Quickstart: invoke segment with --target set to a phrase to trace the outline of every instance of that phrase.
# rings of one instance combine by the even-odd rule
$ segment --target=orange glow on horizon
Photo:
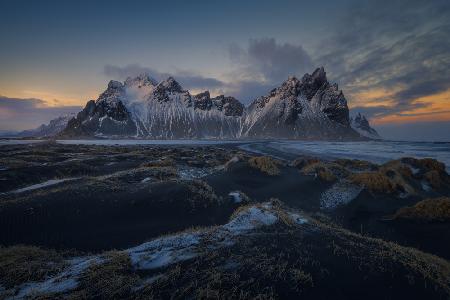
[[[44,107],[50,107],[73,106],[83,106],[91,99],[97,99],[100,92],[94,92],[84,93],[80,95],[69,95],[61,93],[38,90],[1,90],[0,95],[10,98],[27,99],[33,98],[42,100],[43,102],[41,106]]]
[[[418,122],[441,121],[450,121],[450,89],[447,91],[418,98],[412,102],[415,104],[424,104],[424,107],[404,111],[394,114],[381,117],[376,117],[371,120],[372,124],[379,125],[389,123],[409,123]]]

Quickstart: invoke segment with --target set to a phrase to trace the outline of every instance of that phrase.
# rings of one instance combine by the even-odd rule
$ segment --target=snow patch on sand
[[[297,213],[291,212],[288,213],[288,214],[295,223],[299,225],[302,225],[308,222],[308,220],[304,217]]]
[[[272,225],[276,223],[279,218],[272,212],[262,208],[253,206],[248,209],[243,211],[242,211],[228,223],[222,227],[231,233],[236,235],[256,228],[262,226]]]
[[[11,191],[8,193],[20,193],[37,189],[43,188],[61,183],[67,181],[71,181],[76,180],[82,178],[80,177],[74,177],[74,178],[54,179],[50,180],[37,184],[32,185],[27,187]]]
[[[85,257],[75,258],[67,262],[70,264],[63,272],[42,282],[32,282],[23,284],[19,289],[19,293],[10,299],[23,299],[35,295],[51,293],[61,293],[69,291],[77,287],[79,276],[92,264],[100,263],[104,260],[97,256],[92,257]]]
[[[229,193],[229,196],[233,199],[234,203],[240,203],[244,200],[243,199],[239,191],[234,191]]]
[[[336,183],[329,189],[322,193],[320,199],[320,209],[332,209],[338,206],[346,204],[350,202],[357,197],[363,188],[357,185],[352,184],[347,181],[343,180]]]
[[[194,233],[185,233],[161,238],[148,242],[127,250],[126,251],[129,255],[133,266],[142,270],[159,268],[195,257],[196,253],[195,248],[200,242],[202,232],[196,232]]]
[[[429,183],[424,180],[422,180],[421,183],[422,189],[427,192],[431,191],[432,189],[432,188],[429,184]]]
[[[213,173],[213,170],[209,168],[187,168],[179,167],[178,170],[178,174],[181,179],[185,180],[189,180],[196,179],[204,177]]]
[[[141,183],[145,183],[153,179],[149,178],[151,177],[148,177],[144,178],[142,181],[141,179]]]
[[[123,251],[129,255],[133,267],[138,270],[154,270],[170,266],[170,265],[191,259],[199,255],[206,249],[209,251],[223,247],[230,246],[234,244],[233,238],[252,231],[262,226],[267,226],[275,224],[279,219],[277,212],[273,209],[273,205],[268,202],[261,205],[257,205],[246,208],[239,212],[226,224],[222,226],[207,228],[192,232],[185,232],[168,236],[161,237]],[[64,293],[76,288],[80,277],[91,264],[102,263],[106,260],[101,256],[88,256],[73,259],[68,261],[69,265],[64,271],[55,276],[49,278],[42,282],[32,282],[24,284],[19,287],[17,295],[13,296],[13,299],[23,299],[34,295],[52,293]],[[308,221],[297,213],[290,213],[290,215],[297,224],[303,224]],[[157,276],[148,280],[156,280]]]

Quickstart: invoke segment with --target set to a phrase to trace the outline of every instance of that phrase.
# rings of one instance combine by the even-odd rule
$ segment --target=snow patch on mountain
[[[14,135],[21,137],[36,137],[40,138],[47,137],[51,137],[56,135],[63,131],[66,127],[70,119],[75,117],[75,113],[69,113],[71,114],[66,114],[58,117],[54,119],[50,120],[48,124],[43,124],[36,128],[35,129],[25,130]]]
[[[368,120],[367,120],[365,116],[360,113],[359,113],[354,116],[354,117],[350,119],[351,127],[356,131],[362,136],[367,137],[373,139],[381,139],[381,138],[376,130],[371,127]]]

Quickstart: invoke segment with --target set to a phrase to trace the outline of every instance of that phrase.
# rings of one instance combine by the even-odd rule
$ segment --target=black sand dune
[[[208,146],[67,146],[50,143],[38,145],[1,147],[0,204],[0,275],[8,279],[0,282],[6,289],[2,295],[20,295],[25,282],[48,280],[70,267],[68,261],[75,254],[84,256],[90,253],[103,260],[82,271],[64,276],[74,276],[77,284],[56,294],[41,286],[46,298],[170,298],[295,298],[378,299],[382,298],[445,299],[450,295],[450,212],[445,197],[450,196],[450,178],[440,163],[434,160],[401,159],[380,165],[354,160],[322,160],[312,157],[284,158],[280,160],[239,150],[236,145]],[[147,241],[161,242],[146,259],[157,266],[142,271],[131,258],[130,250],[106,252],[115,249],[128,249]],[[213,234],[246,212],[267,226],[258,227],[251,221],[239,221],[230,236]],[[442,207],[437,205],[416,207],[426,197],[431,205],[436,197],[441,197]],[[182,237],[191,235],[196,244],[194,257],[191,248]],[[414,207],[414,214],[398,217],[404,207]],[[428,218],[424,220],[417,217],[421,212]],[[203,241],[195,240],[200,231]],[[299,223],[294,215],[306,219]],[[38,187],[32,185],[47,183],[54,183]],[[348,194],[346,188],[358,191]]]

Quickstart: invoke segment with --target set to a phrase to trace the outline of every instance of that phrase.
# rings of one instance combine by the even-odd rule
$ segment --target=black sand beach
[[[85,281],[94,268],[114,268],[107,280],[125,280],[129,286],[117,293],[110,291],[108,286],[95,286],[102,297],[139,298],[168,298],[172,289],[177,289],[177,297],[202,297],[206,294],[234,298],[240,290],[246,290],[246,297],[295,297],[301,295],[312,298],[329,297],[336,293],[339,298],[359,298],[370,288],[372,298],[398,297],[406,295],[414,299],[430,296],[447,298],[450,293],[450,244],[448,207],[450,192],[450,180],[443,164],[431,159],[400,158],[381,165],[358,160],[330,159],[278,153],[264,156],[243,150],[241,144],[205,145],[128,145],[122,146],[68,145],[50,142],[28,145],[1,145],[0,198],[0,278],[11,276],[10,253],[18,253],[17,260],[37,261],[36,251],[44,251],[43,256],[58,257],[60,263],[74,258],[97,257],[106,263],[96,262],[73,276],[70,266],[61,265],[61,269],[45,271],[42,276],[21,276],[17,279],[2,282],[4,296],[43,295],[50,297],[91,297],[91,289]],[[195,247],[195,254],[185,254],[193,250],[181,242],[166,249],[183,253],[165,257],[161,249],[149,253],[148,262],[153,266],[142,269],[131,253],[134,246],[178,240],[184,235],[201,236],[203,241]],[[79,284],[69,288],[54,289],[51,282],[42,286],[38,284],[64,271]],[[193,288],[194,278],[182,270],[193,270],[200,275],[196,280],[197,287]],[[27,282],[37,282],[37,290],[30,294],[26,287]],[[435,202],[420,202],[425,199],[441,199],[438,206],[428,207]],[[388,262],[382,269],[377,265],[379,260]],[[31,272],[25,265],[18,272]],[[389,285],[388,292],[378,290]],[[434,266],[433,271],[426,269],[426,265]],[[124,265],[114,265],[117,259]],[[392,277],[398,278],[393,286]]]

